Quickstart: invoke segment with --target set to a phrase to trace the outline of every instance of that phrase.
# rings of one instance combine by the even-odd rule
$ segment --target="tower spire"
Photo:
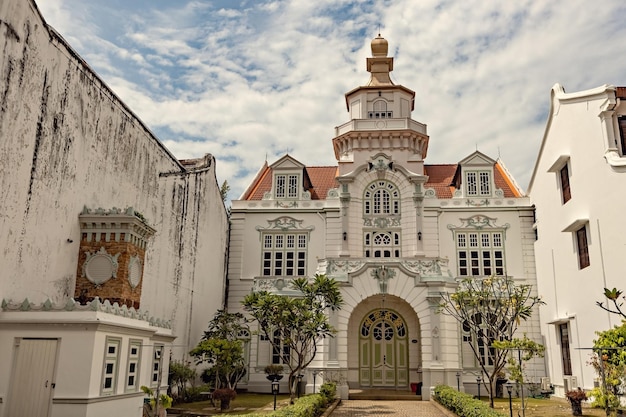
[[[390,78],[389,74],[393,69],[393,57],[388,57],[388,42],[379,33],[377,37],[372,40],[371,45],[372,57],[367,59],[367,71],[371,73],[371,77],[368,86],[373,86],[394,85]]]

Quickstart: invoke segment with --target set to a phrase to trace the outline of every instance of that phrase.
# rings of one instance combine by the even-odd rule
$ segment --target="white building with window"
[[[592,388],[597,377],[592,367],[587,364],[596,331],[606,330],[622,322],[621,318],[610,314],[595,305],[597,301],[605,302],[604,288],[624,288],[624,269],[622,259],[626,237],[616,221],[622,217],[626,175],[626,88],[606,85],[586,91],[567,93],[558,83],[551,91],[550,111],[543,139],[528,190],[536,207],[536,233],[535,251],[539,290],[547,304],[541,308],[542,332],[546,338],[550,378],[560,394],[577,387]]]
[[[266,290],[295,296],[288,283],[295,277],[327,274],[340,282],[345,304],[342,310],[330,317],[338,336],[324,340],[323,348],[307,371],[308,390],[324,378],[345,381],[341,395],[347,395],[347,388],[385,388],[402,390],[445,383],[456,387],[458,371],[467,391],[475,391],[479,369],[469,344],[474,342],[488,364],[490,340],[465,333],[460,325],[449,317],[436,313],[441,293],[455,290],[458,278],[507,274],[520,282],[535,285],[533,207],[502,164],[477,151],[455,164],[439,165],[425,164],[430,139],[425,125],[411,118],[415,97],[414,91],[390,81],[394,58],[387,56],[387,41],[379,36],[372,43],[372,57],[367,59],[367,69],[372,75],[367,85],[356,88],[345,95],[349,121],[336,128],[332,143],[337,166],[309,167],[287,154],[270,165],[265,163],[240,199],[232,201],[228,308],[232,311],[241,310],[241,300],[252,291]],[[252,390],[270,390],[263,373],[264,366],[281,360],[268,341],[253,333],[246,341],[250,369],[242,385]],[[524,328],[529,337],[541,342],[538,314],[534,315]],[[542,361],[532,365],[529,374],[536,383],[546,375]],[[429,389],[423,389],[423,398],[429,398]]]

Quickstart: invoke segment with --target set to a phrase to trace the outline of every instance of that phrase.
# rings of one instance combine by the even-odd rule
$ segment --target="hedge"
[[[246,414],[245,417],[317,417],[323,414],[328,405],[334,400],[336,392],[336,385],[333,383],[325,383],[320,388],[320,393],[305,396],[300,398],[292,405],[276,410],[269,414]]]
[[[507,417],[507,415],[501,413],[489,407],[487,403],[474,398],[468,394],[460,392],[446,385],[439,385],[435,387],[434,395],[434,399],[442,405],[456,414],[460,417]]]

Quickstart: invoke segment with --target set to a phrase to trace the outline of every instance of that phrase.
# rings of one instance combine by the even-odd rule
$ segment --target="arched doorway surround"
[[[350,317],[348,336],[348,364],[352,377],[350,382],[352,386],[367,387],[400,388],[408,388],[411,383],[420,382],[421,346],[419,321],[415,312],[408,303],[399,297],[381,294],[370,297],[364,300],[355,307]]]

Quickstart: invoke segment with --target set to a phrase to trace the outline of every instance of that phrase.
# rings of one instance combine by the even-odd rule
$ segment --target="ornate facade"
[[[372,57],[366,60],[370,81],[344,95],[350,120],[336,128],[331,144],[338,165],[326,167],[308,167],[288,154],[269,166],[267,162],[242,196],[232,202],[228,309],[239,310],[242,298],[251,291],[265,290],[293,295],[289,283],[294,277],[327,274],[340,282],[345,306],[329,318],[339,333],[326,341],[307,373],[308,390],[325,375],[342,383],[342,395],[346,396],[348,388],[374,387],[406,390],[440,383],[457,384],[457,371],[469,391],[476,389],[477,364],[457,322],[437,312],[441,292],[455,291],[459,277],[507,275],[525,283],[535,284],[533,207],[501,162],[476,151],[455,164],[431,165],[425,163],[429,146],[442,146],[428,136],[426,125],[412,119],[416,92],[390,81],[394,60],[387,53],[387,41],[379,36],[372,41]],[[269,390],[262,374],[264,366],[277,360],[267,341],[253,335],[247,340],[250,369],[246,383],[252,390]],[[524,328],[529,336],[540,342],[538,314]],[[537,381],[546,374],[541,363],[533,363],[532,375]],[[422,390],[423,398],[429,398],[429,390]]]

